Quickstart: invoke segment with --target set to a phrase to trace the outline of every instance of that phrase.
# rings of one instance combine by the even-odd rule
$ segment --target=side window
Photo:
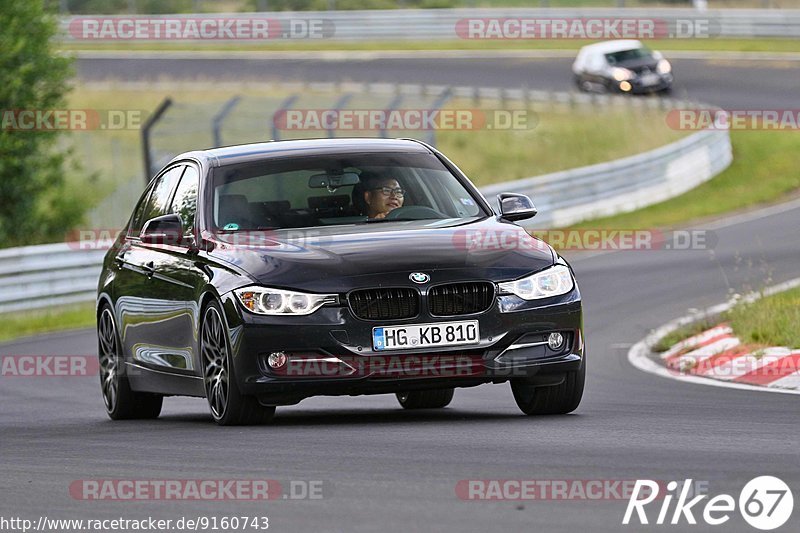
[[[148,220],[168,213],[169,202],[172,191],[186,166],[180,165],[169,170],[160,176],[153,185],[151,193],[142,211],[140,218],[137,218],[135,225],[140,231],[144,224]]]
[[[195,217],[197,209],[197,202],[199,179],[198,170],[193,166],[187,166],[185,171],[177,187],[169,212],[179,214],[183,223],[183,231],[185,235],[193,232]]]
[[[144,223],[143,214],[147,201],[153,187],[148,187],[140,198],[131,221],[128,232],[128,237],[138,237]]]

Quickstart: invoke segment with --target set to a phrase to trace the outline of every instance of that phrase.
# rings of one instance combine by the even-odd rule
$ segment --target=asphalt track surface
[[[238,81],[273,81],[417,83],[442,85],[519,88],[560,91],[573,90],[569,57],[543,58],[443,58],[427,57],[340,59],[325,59],[302,54],[291,58],[277,56],[260,58],[145,58],[133,55],[108,58],[86,58],[77,60],[77,75],[83,81],[122,80],[133,81],[152,81],[163,79]],[[673,95],[733,109],[791,109],[796,107],[800,93],[800,60],[733,59],[729,58],[703,59],[672,59],[676,81]]]
[[[584,297],[588,358],[587,390],[580,408],[572,415],[535,418],[520,415],[507,384],[457,390],[452,406],[435,412],[401,411],[393,396],[318,398],[280,409],[271,427],[217,428],[211,421],[204,399],[167,398],[162,416],[156,421],[112,422],[104,415],[97,377],[34,378],[0,377],[0,516],[67,518],[176,518],[206,516],[268,516],[273,531],[643,531],[646,527],[620,525],[627,501],[461,501],[454,491],[459,480],[490,479],[584,480],[702,480],[712,495],[727,493],[737,498],[746,481],[761,475],[777,475],[793,487],[796,503],[800,494],[797,398],[792,395],[722,389],[664,379],[635,370],[626,360],[627,348],[654,328],[688,311],[724,301],[730,292],[796,277],[800,268],[800,207],[700,227],[712,231],[713,249],[615,252],[591,256],[567,255],[573,262]],[[231,479],[322,480],[323,500],[255,502],[225,501],[81,501],[70,497],[69,484],[80,479],[196,479]],[[0,347],[0,354],[96,354],[96,342],[92,331],[79,331],[24,340]],[[755,531],[735,512],[725,526],[681,525],[657,528],[668,531]],[[798,531],[798,510],[781,531]],[[715,83],[730,98],[743,89]],[[489,81],[490,75],[475,67],[470,73]],[[652,507],[647,515],[654,521],[659,508]],[[78,64],[84,78],[87,65]]]

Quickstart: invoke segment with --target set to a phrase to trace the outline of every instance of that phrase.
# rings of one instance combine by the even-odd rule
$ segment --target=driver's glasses
[[[389,197],[391,194],[398,198],[403,198],[405,193],[404,189],[399,187],[395,188],[385,187],[381,187],[372,190],[377,190],[381,192],[384,197]]]

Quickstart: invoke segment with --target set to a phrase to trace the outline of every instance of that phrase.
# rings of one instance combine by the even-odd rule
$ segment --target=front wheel
[[[522,412],[528,415],[566,414],[575,410],[580,403],[583,393],[585,381],[585,361],[580,370],[568,372],[562,384],[547,386],[536,386],[522,378],[511,380],[511,386],[515,401]]]
[[[426,409],[443,408],[450,404],[454,395],[454,388],[446,389],[422,391],[414,391],[395,394],[399,403],[405,409]]]
[[[154,394],[133,391],[125,374],[125,369],[119,337],[110,307],[105,304],[98,319],[98,351],[100,371],[101,390],[107,414],[112,420],[137,419],[153,419],[158,417],[162,408],[163,396]]]
[[[241,394],[235,380],[234,368],[231,361],[227,327],[223,321],[221,309],[215,301],[205,308],[201,329],[201,343],[200,348],[203,364],[203,371],[206,394],[212,416],[215,422],[220,425],[250,425],[263,424],[272,420],[275,412],[275,406],[267,407],[260,405],[255,397]]]

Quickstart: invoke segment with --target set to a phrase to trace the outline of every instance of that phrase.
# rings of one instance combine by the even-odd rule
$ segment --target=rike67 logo
[[[709,526],[719,526],[727,523],[738,507],[738,512],[749,525],[760,530],[774,530],[785,524],[791,516],[793,509],[793,495],[788,485],[779,478],[771,476],[759,476],[749,481],[739,493],[738,500],[728,494],[720,494],[710,498],[707,494],[691,495],[692,479],[687,479],[681,485],[676,481],[669,482],[666,486],[666,491],[659,490],[664,487],[654,480],[637,480],[627,505],[622,524],[693,525],[698,524],[698,517]],[[654,506],[647,507],[656,501]]]

